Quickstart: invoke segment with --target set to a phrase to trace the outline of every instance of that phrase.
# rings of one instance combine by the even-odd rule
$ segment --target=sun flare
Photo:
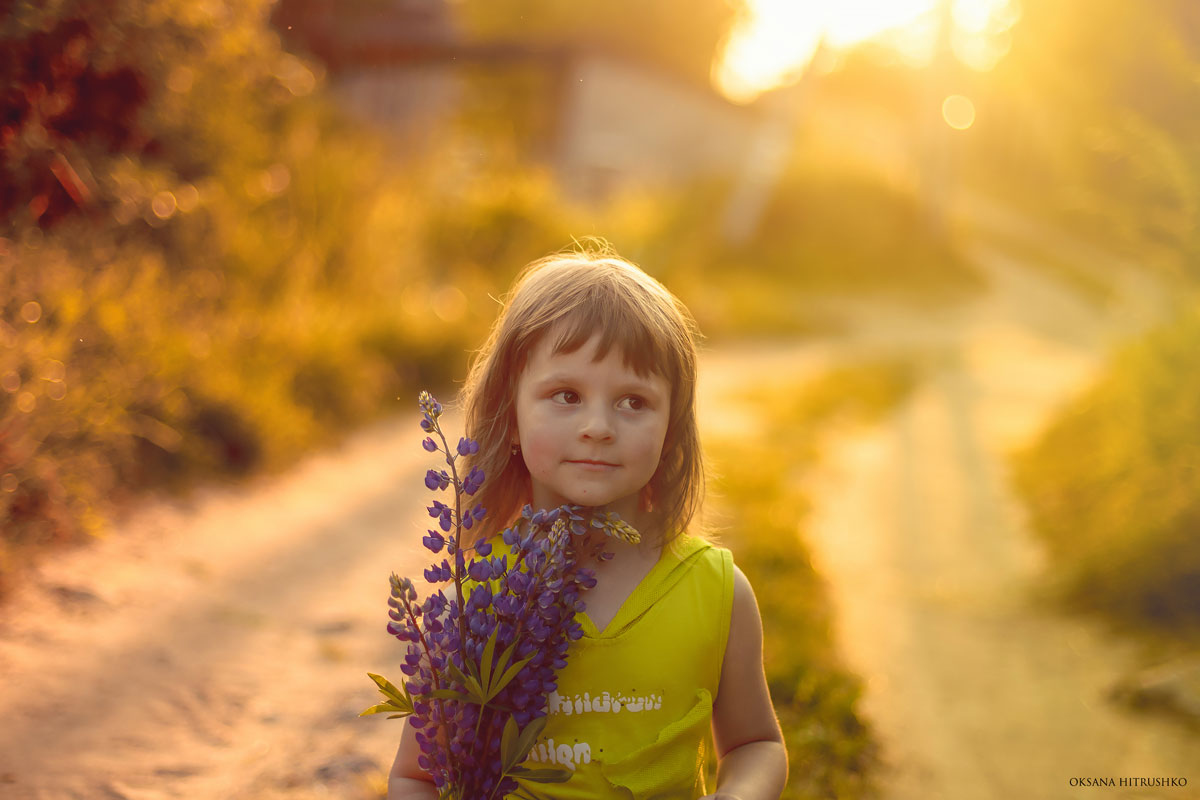
[[[877,39],[887,41],[901,56],[916,63],[925,63],[933,55],[943,3],[949,3],[952,25],[950,40],[956,57],[978,71],[990,69],[1008,51],[1009,31],[1019,15],[1017,0],[841,0],[835,3],[816,3],[803,0],[746,0],[748,12],[745,22],[735,29],[714,72],[719,89],[735,100],[748,100],[765,90],[786,82],[808,65],[820,45],[835,52],[867,40]]]

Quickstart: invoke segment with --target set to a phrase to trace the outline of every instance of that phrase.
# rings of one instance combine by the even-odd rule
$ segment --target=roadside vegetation
[[[1052,423],[1037,442],[1017,459],[1016,480],[1027,504],[1033,528],[1045,542],[1056,571],[1057,593],[1073,607],[1099,613],[1129,632],[1190,637],[1194,649],[1200,642],[1200,465],[1200,334],[1200,311],[1194,309],[1118,352],[1103,376]]]
[[[903,362],[867,362],[836,369],[812,383],[755,394],[746,391],[744,400],[762,410],[759,427],[743,437],[705,442],[715,475],[709,490],[716,541],[729,548],[754,587],[765,627],[764,658],[771,694],[785,734],[791,767],[785,799],[798,800],[871,798],[878,794],[879,744],[859,708],[861,681],[842,664],[834,640],[832,610],[822,577],[813,565],[804,534],[810,502],[804,490],[805,473],[819,457],[822,438],[843,425],[860,425],[879,418],[900,403],[920,378],[916,366]]]
[[[1200,192],[1200,150],[1196,117],[1179,111],[1197,100],[1194,72],[1200,41],[1186,22],[1195,7],[1178,1],[1136,6],[1114,0],[1051,0],[1023,7],[1022,33],[990,76],[973,78],[980,108],[989,107],[1004,125],[980,126],[979,135],[963,141],[962,160],[971,186],[1138,268],[1164,286],[1174,301],[1155,330],[1115,352],[1092,385],[1050,423],[1039,441],[1016,459],[1014,471],[1035,532],[1046,544],[1054,593],[1074,608],[1087,611],[1142,639],[1152,638],[1168,650],[1200,651],[1200,386],[1200,297],[1197,293],[1200,231],[1193,221]],[[1084,296],[1120,307],[1102,258],[1082,256],[1074,265],[1058,264],[1052,272]],[[1050,241],[1042,253],[1017,250],[1035,263],[1054,263]]]
[[[948,243],[910,228],[916,200],[870,185],[794,174],[784,183],[757,234],[734,249],[721,243],[719,222],[728,185],[622,195],[603,207],[582,208],[562,197],[548,172],[497,139],[488,158],[463,158],[509,111],[502,107],[454,121],[429,152],[404,156],[343,115],[326,94],[321,66],[284,50],[266,22],[266,2],[225,9],[123,0],[101,13],[88,3],[63,0],[50,4],[18,3],[0,24],[5,87],[15,99],[0,169],[0,595],[15,574],[48,546],[81,541],[104,530],[121,508],[149,491],[173,491],[283,468],[300,456],[397,407],[419,387],[448,388],[462,375],[496,308],[494,300],[524,263],[589,235],[601,235],[677,290],[694,308],[710,338],[807,333],[828,325],[803,305],[814,289],[910,286],[902,251],[953,276],[964,269]]]

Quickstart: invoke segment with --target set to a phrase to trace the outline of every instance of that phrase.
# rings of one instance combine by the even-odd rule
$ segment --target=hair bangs
[[[602,361],[615,346],[621,356],[624,364],[641,377],[657,373],[668,379],[676,378],[675,359],[670,357],[670,349],[661,332],[651,325],[644,310],[635,306],[631,298],[590,296],[566,310],[549,326],[548,335],[552,336],[552,353],[571,353],[588,343],[594,337],[598,337],[594,359]]]

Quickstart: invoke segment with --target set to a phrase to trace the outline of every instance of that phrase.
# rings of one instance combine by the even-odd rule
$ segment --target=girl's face
[[[671,390],[665,378],[654,374],[643,377],[625,365],[618,347],[612,347],[602,360],[595,361],[596,335],[572,353],[552,353],[553,337],[546,335],[530,353],[516,389],[517,442],[531,477],[534,510],[568,504],[602,506],[634,524],[639,507],[639,494],[658,468],[668,424]]]

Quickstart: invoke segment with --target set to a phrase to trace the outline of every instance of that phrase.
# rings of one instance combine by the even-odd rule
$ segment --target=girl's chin
[[[582,507],[584,516],[597,513],[609,512],[617,513],[623,520],[629,521],[631,516],[635,513],[636,503],[622,502],[626,498],[597,503],[593,498],[563,498],[551,505],[543,506],[547,508],[556,508],[563,505],[573,505]],[[534,504],[535,511],[539,507]]]

